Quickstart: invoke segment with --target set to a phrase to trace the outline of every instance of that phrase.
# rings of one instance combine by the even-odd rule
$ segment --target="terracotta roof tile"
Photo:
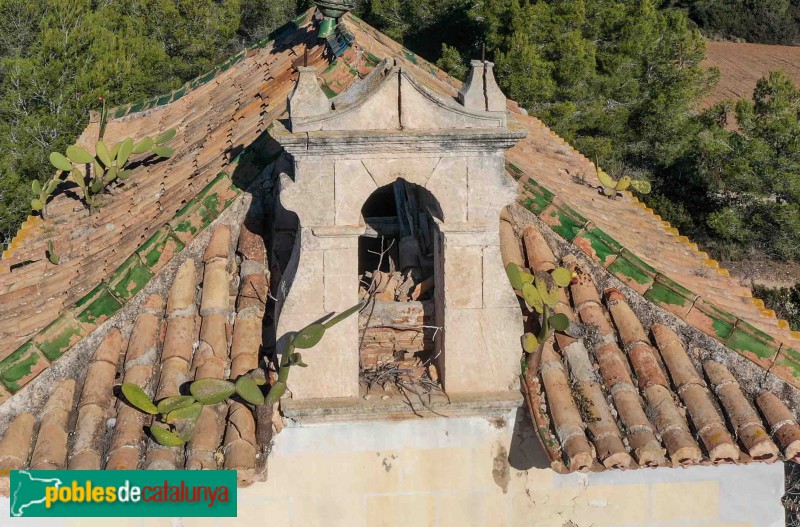
[[[166,448],[157,444],[143,432],[149,417],[114,396],[120,370],[124,382],[134,382],[158,400],[179,394],[181,387],[193,377],[204,378],[204,343],[212,357],[221,359],[221,368],[213,370],[218,378],[227,378],[230,347],[234,351],[234,377],[258,367],[267,282],[258,278],[266,273],[266,251],[262,236],[247,229],[238,244],[239,252],[254,256],[241,265],[242,281],[228,274],[228,258],[232,253],[231,230],[226,224],[216,229],[206,249],[205,264],[197,268],[195,260],[189,258],[180,267],[174,277],[167,300],[157,295],[148,296],[141,305],[129,337],[125,338],[120,330],[112,329],[101,342],[87,368],[75,372],[76,378],[61,381],[46,400],[38,418],[25,412],[16,417],[0,441],[0,468],[141,469],[202,468],[222,468],[239,470],[240,483],[247,484],[262,477],[263,451],[269,445],[260,445],[256,438],[256,419],[252,407],[238,402],[221,403],[204,409],[193,441],[184,448]],[[261,301],[241,309],[234,319],[234,333],[230,331],[227,315],[219,313],[230,310],[229,289],[234,282],[243,284],[237,296],[257,294]],[[204,275],[202,292],[197,296],[198,272]],[[202,304],[207,314],[195,320]],[[198,335],[195,327],[202,326]]]
[[[562,263],[575,272],[576,276],[569,288],[569,298],[556,309],[584,325],[584,335],[580,339],[557,334],[544,345],[539,381],[531,370],[530,361],[524,377],[530,410],[554,469],[565,471],[597,469],[595,461],[606,468],[665,465],[665,452],[673,465],[737,462],[741,459],[771,461],[779,455],[762,421],[730,372],[720,363],[706,360],[705,371],[712,383],[708,386],[698,364],[693,361],[677,333],[662,323],[644,324],[620,291],[611,288],[605,292],[607,308],[603,305],[592,276],[580,266],[574,256],[567,256]],[[772,392],[763,392],[758,398],[767,422],[791,459],[796,457],[800,430],[791,411]],[[535,270],[550,268],[559,263],[539,229],[532,225],[522,229],[528,265]],[[729,429],[719,407],[724,408],[731,425]],[[749,455],[741,456],[739,441]],[[513,230],[501,230],[504,236],[513,235]],[[541,409],[533,406],[536,399],[541,399]],[[651,332],[657,347],[649,340]],[[557,442],[558,448],[547,442]]]

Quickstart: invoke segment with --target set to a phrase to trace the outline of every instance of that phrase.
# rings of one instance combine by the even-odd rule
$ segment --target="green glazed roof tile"
[[[657,274],[655,270],[628,250],[624,248],[620,252],[620,254],[608,268],[609,271],[624,283],[641,294],[644,294],[652,285]]]
[[[46,327],[33,338],[33,342],[48,360],[52,362],[78,342],[87,334],[81,323],[73,316],[71,312],[67,311]]]
[[[127,301],[143,289],[154,275],[143,263],[138,254],[134,253],[113,273],[109,279],[108,284],[109,290],[118,298],[123,301]]]
[[[31,341],[28,341],[0,362],[0,382],[9,390],[14,393],[24,386],[42,371],[47,368],[49,364],[45,358]]]
[[[767,369],[771,367],[777,355],[780,345],[776,343],[772,337],[749,324],[740,320],[725,342],[726,346],[749,358],[749,359]]]
[[[699,298],[695,302],[692,308],[684,319],[688,323],[716,339],[724,342],[730,335],[738,320],[736,317]]]
[[[683,319],[692,307],[697,297],[694,293],[676,283],[665,276],[659,274],[650,288],[643,296],[648,300],[655,303]]]
[[[153,273],[157,273],[161,269],[170,261],[173,256],[181,251],[186,246],[181,240],[174,236],[168,226],[165,226],[160,229],[136,251],[139,255],[144,263]]]
[[[76,319],[86,326],[95,327],[99,325],[118,311],[122,305],[119,300],[112,295],[108,290],[105,283],[101,283],[85,296],[77,302],[72,310],[75,315]]]
[[[540,215],[540,219],[547,224],[558,234],[563,238],[570,242],[574,240],[578,233],[582,231],[588,222],[588,220],[564,203],[554,200]]]
[[[590,225],[587,229],[578,234],[572,242],[606,269],[614,260],[622,249],[622,245],[599,229]]]

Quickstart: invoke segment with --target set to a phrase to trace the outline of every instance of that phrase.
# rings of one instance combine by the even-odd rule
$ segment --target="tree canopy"
[[[705,38],[701,33],[746,22],[749,31],[767,41],[780,32],[777,23],[798,8],[791,0],[750,1],[672,0],[360,0],[356,14],[459,78],[466,75],[468,60],[485,54],[496,63],[497,78],[506,93],[605,169],[616,180],[624,176],[651,181],[654,191],[646,200],[658,213],[720,257],[742,257],[756,250],[775,259],[800,260],[800,148],[800,94],[785,74],[775,73],[760,81],[751,101],[732,101],[700,113],[699,101],[716,80],[717,71],[702,68]],[[85,126],[89,110],[98,107],[97,97],[105,96],[111,106],[168,91],[266,35],[311,3],[301,0],[0,0],[4,17],[0,18],[0,241],[7,241],[29,210],[30,180],[50,177],[49,151],[62,151]],[[738,29],[724,29],[724,35],[745,35]]]
[[[111,0],[100,2],[89,0],[0,0],[0,71],[0,243],[6,243],[29,211],[30,181],[48,179],[53,172],[47,160],[50,151],[61,151],[74,140],[87,123],[89,111],[99,107],[98,97],[105,97],[111,106],[141,99],[170,90],[212,67],[290,20],[306,3],[301,0]]]

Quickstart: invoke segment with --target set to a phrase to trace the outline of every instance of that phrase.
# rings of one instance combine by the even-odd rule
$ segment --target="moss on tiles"
[[[125,302],[142,290],[154,275],[149,268],[145,266],[138,254],[134,253],[113,273],[109,279],[108,286],[113,295]]]
[[[110,293],[103,282],[97,286],[89,293],[77,302],[75,306],[72,310],[77,320],[83,324],[92,328],[97,326],[116,313],[122,306],[121,302]]]
[[[34,378],[42,371],[47,368],[48,363],[33,343],[29,341],[13,352],[7,357],[0,362],[0,382],[8,389],[12,392],[16,392]]]
[[[50,362],[54,361],[84,337],[87,333],[81,324],[70,312],[66,312],[41,331],[33,338],[33,342],[37,347]]]

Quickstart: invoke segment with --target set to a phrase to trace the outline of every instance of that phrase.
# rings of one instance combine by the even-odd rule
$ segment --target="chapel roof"
[[[124,355],[132,351],[141,316],[150,328],[168,327],[173,318],[166,306],[169,287],[154,298],[147,287],[161,278],[174,289],[182,282],[176,278],[176,260],[227,208],[241,204],[249,184],[276,161],[281,149],[269,135],[269,125],[286,111],[286,100],[295,83],[297,67],[305,63],[317,69],[325,91],[332,97],[366,75],[384,58],[393,58],[414,72],[415,79],[444,96],[456,96],[460,83],[350,14],[330,42],[318,42],[310,11],[274,38],[236,56],[214,71],[165,96],[115,109],[105,135],[111,140],[155,134],[173,126],[179,131],[169,144],[177,154],[167,161],[139,166],[125,185],[107,197],[107,204],[90,215],[69,191],[57,195],[48,206],[48,218],[29,217],[0,261],[0,401],[10,419],[18,408],[43,418],[51,413],[47,406],[52,399],[54,421],[60,428],[79,426],[84,399],[83,372],[57,367],[74,346],[96,338],[80,352],[116,367],[114,382],[107,386],[106,396],[126,373]],[[527,210],[538,231],[551,232],[585,259],[582,266],[618,280],[624,299],[612,291],[596,290],[597,316],[633,326],[631,335],[616,329],[606,335],[624,350],[649,347],[647,361],[673,351],[686,363],[667,331],[655,330],[653,321],[636,314],[628,322],[615,318],[633,298],[670,316],[667,329],[686,328],[704,337],[734,381],[712,366],[715,378],[694,354],[689,356],[702,383],[692,376],[690,384],[705,389],[746,384],[746,401],[759,405],[761,428],[778,433],[770,416],[785,414],[778,404],[793,406],[800,381],[800,337],[714,261],[629,193],[611,200],[600,194],[593,164],[511,100],[508,119],[528,130],[528,136],[507,153],[507,170],[519,183],[519,207]],[[659,379],[674,399],[684,394],[666,359]],[[751,454],[731,413],[724,425],[733,442]],[[573,367],[556,343],[547,372]],[[61,392],[71,391],[78,421],[65,421]],[[164,362],[167,343],[156,328],[146,337]],[[779,397],[775,411],[761,409],[759,386]],[[19,425],[35,455],[38,426]],[[634,387],[655,384],[634,366],[629,372]],[[96,138],[98,123],[90,123],[78,142],[88,147]],[[22,390],[44,372],[50,374],[48,389]],[[50,265],[45,254],[51,239],[62,262]],[[773,459],[793,451],[777,436]],[[232,361],[237,324],[224,337]],[[571,303],[572,316],[583,318],[582,302]],[[693,438],[702,455],[699,462],[716,460]],[[609,391],[599,356],[592,359]],[[208,262],[195,257],[196,277]],[[753,370],[770,383],[752,383]],[[594,458],[602,465],[602,448],[595,445]],[[553,408],[547,408],[548,423],[558,420]],[[205,290],[192,300],[195,308],[205,295]],[[659,441],[668,441],[653,422]],[[570,293],[590,295],[592,287],[585,282],[586,291]],[[729,411],[719,390],[715,398]],[[189,364],[196,360],[191,354],[180,359]],[[61,460],[68,465],[76,451],[72,452]],[[122,317],[126,307],[135,304],[134,311]],[[264,445],[250,442],[257,453]],[[673,460],[670,445],[662,443]]]

